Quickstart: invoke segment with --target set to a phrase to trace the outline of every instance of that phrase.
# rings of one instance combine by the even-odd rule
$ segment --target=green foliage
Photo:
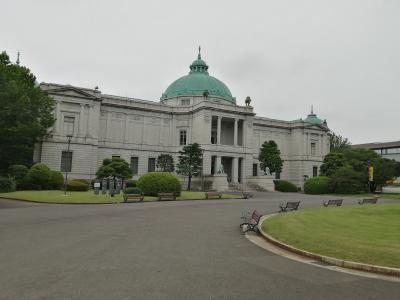
[[[345,149],[349,149],[351,144],[348,139],[341,136],[342,135],[337,135],[333,132],[331,131],[329,135],[330,141],[330,151],[340,151]]]
[[[283,161],[280,156],[280,151],[275,141],[271,140],[272,141],[265,141],[260,149],[258,159],[261,163],[260,166],[264,173],[266,172],[266,168],[268,168],[271,173],[279,173],[282,171]]]
[[[118,157],[114,157],[111,159],[107,158],[103,160],[103,164],[99,169],[96,174],[97,178],[105,178],[110,176],[112,177],[116,177],[124,179],[127,179],[132,177],[132,171],[129,166],[129,164],[123,159]]]
[[[137,187],[137,181],[135,180],[126,180],[125,183],[126,188],[135,187]]]
[[[383,158],[378,160],[374,161],[373,165],[374,167],[374,179],[375,185],[380,186],[382,186],[386,184],[386,182],[398,176],[397,170],[398,164],[396,161]]]
[[[47,165],[46,165],[42,163],[37,163],[32,166],[28,172],[27,176],[29,184],[31,185],[32,189],[46,189],[50,188],[51,174],[51,172]]]
[[[16,184],[14,179],[9,177],[0,177],[0,191],[1,193],[6,192],[12,192],[16,190]]]
[[[325,156],[323,163],[320,168],[320,174],[323,176],[331,176],[340,168],[344,166],[346,162],[343,153],[337,152],[331,152]]]
[[[172,174],[168,172],[150,172],[145,174],[140,177],[137,183],[137,187],[142,191],[144,195],[152,196],[156,196],[160,193],[165,193],[169,192],[169,193],[173,192],[177,196],[179,196],[181,191],[181,185],[178,179]]]
[[[298,190],[296,186],[292,183],[288,181],[282,180],[274,180],[275,189],[276,191],[285,192],[297,192]]]
[[[34,144],[48,134],[47,129],[52,126],[55,120],[53,116],[54,105],[54,101],[48,94],[35,84],[35,77],[28,68],[11,63],[7,54],[3,51],[0,55],[0,158],[0,174],[5,174],[9,166],[15,164],[30,165],[32,161]]]
[[[67,190],[70,191],[88,191],[89,187],[89,185],[80,181],[79,181],[72,180],[67,182]]]
[[[174,170],[174,164],[173,157],[169,154],[160,154],[157,159],[157,163],[156,164],[157,168],[164,172],[173,172]]]
[[[14,178],[16,182],[17,188],[22,185],[27,175],[29,170],[26,166],[22,165],[10,165],[8,169],[8,175],[13,178]]]
[[[124,189],[124,193],[127,194],[141,194],[141,190],[139,188],[135,187],[128,187]]]
[[[193,176],[199,175],[202,169],[202,150],[199,144],[193,143],[183,147],[182,151],[179,151],[179,162],[177,165],[177,173],[188,176],[188,183],[187,190],[190,190],[191,186],[191,180]]]
[[[304,193],[307,194],[325,194],[332,193],[332,185],[331,181],[332,181],[329,177],[323,176],[316,176],[318,177],[313,177],[307,180],[304,185]]]
[[[60,189],[63,187],[64,183],[64,178],[61,172],[53,170],[50,170],[50,179],[48,188],[53,189]]]
[[[359,193],[365,191],[366,187],[365,182],[366,184],[366,175],[361,172],[355,170],[350,166],[345,166],[336,171],[336,172],[332,177],[331,185],[333,192],[341,194],[354,193]]]
[[[71,180],[76,181],[84,183],[88,185],[91,185],[91,180],[85,179],[75,178]]]

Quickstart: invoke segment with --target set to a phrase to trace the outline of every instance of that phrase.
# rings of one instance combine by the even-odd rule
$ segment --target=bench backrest
[[[125,197],[130,198],[138,198],[143,196],[140,194],[125,194]]]
[[[377,200],[379,199],[375,198],[365,198],[364,200],[363,198],[363,203],[377,203]]]
[[[301,201],[296,201],[298,202],[287,202],[286,204],[286,208],[297,208],[299,206],[300,202]]]
[[[258,224],[258,222],[262,216],[262,214],[261,214],[255,210],[254,210],[252,214],[252,219],[256,221]]]
[[[328,203],[329,204],[341,204],[343,200],[344,199],[331,199],[333,200],[329,200]]]

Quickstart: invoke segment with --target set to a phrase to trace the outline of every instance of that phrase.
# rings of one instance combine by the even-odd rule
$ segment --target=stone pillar
[[[220,171],[221,161],[221,156],[216,156],[215,165],[215,174],[218,174],[219,169]]]
[[[85,129],[84,126],[84,114],[85,104],[82,104],[81,102],[80,107],[80,113],[79,130],[79,135],[84,136],[85,136],[84,129]]]
[[[217,119],[217,144],[221,144],[221,121],[222,117],[218,116]]]
[[[238,164],[239,158],[237,157],[233,157],[232,162],[232,178],[231,176],[232,183],[237,183],[238,181]]]
[[[58,134],[61,134],[61,117],[60,106],[60,102],[58,101],[56,102],[55,115],[56,121],[54,127],[54,132]]]
[[[235,118],[234,121],[234,146],[237,146],[238,144],[238,119]]]
[[[128,134],[129,122],[129,116],[127,113],[125,116],[125,120],[124,133],[123,142],[126,143],[129,141],[128,135],[129,133]]]
[[[88,137],[92,137],[92,116],[94,113],[93,111],[94,107],[93,105],[89,105],[88,108],[88,112],[87,125],[86,134]]]

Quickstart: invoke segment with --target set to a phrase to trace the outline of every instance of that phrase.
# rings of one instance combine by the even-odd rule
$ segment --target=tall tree
[[[179,162],[177,165],[177,173],[188,176],[188,185],[187,190],[191,190],[191,181],[193,176],[199,175],[202,169],[202,151],[200,145],[196,143],[190,144],[183,147],[182,151],[179,151]]]
[[[347,138],[345,138],[338,134],[335,134],[332,130],[329,134],[330,142],[330,151],[336,151],[350,148],[351,143],[349,141]]]
[[[157,165],[156,163],[157,168],[164,172],[173,172],[174,170],[174,164],[173,157],[169,154],[160,154],[157,159]]]
[[[264,172],[265,173],[267,168],[269,169],[271,173],[279,173],[282,171],[283,161],[280,156],[280,151],[275,141],[271,140],[272,141],[265,141],[260,149],[259,156],[258,158],[261,163],[261,168]]]
[[[121,178],[124,180],[128,179],[132,177],[132,171],[129,166],[129,164],[123,159],[118,157],[114,157],[111,159],[107,158],[103,160],[103,164],[102,165],[99,169],[96,174],[97,178],[104,178],[109,177],[111,176],[115,178],[116,177]]]
[[[55,120],[52,113],[54,106],[54,100],[35,83],[36,78],[28,68],[10,62],[9,57],[5,51],[0,54],[0,158],[0,174],[5,174],[9,166],[15,164],[29,165],[32,163],[34,143],[48,135],[48,128],[52,126]]]

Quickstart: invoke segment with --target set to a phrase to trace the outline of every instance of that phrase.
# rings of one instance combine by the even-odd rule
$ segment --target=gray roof
[[[376,149],[389,148],[393,148],[400,147],[400,141],[394,141],[390,142],[382,142],[368,143],[362,144],[352,145],[353,148],[361,148]]]

